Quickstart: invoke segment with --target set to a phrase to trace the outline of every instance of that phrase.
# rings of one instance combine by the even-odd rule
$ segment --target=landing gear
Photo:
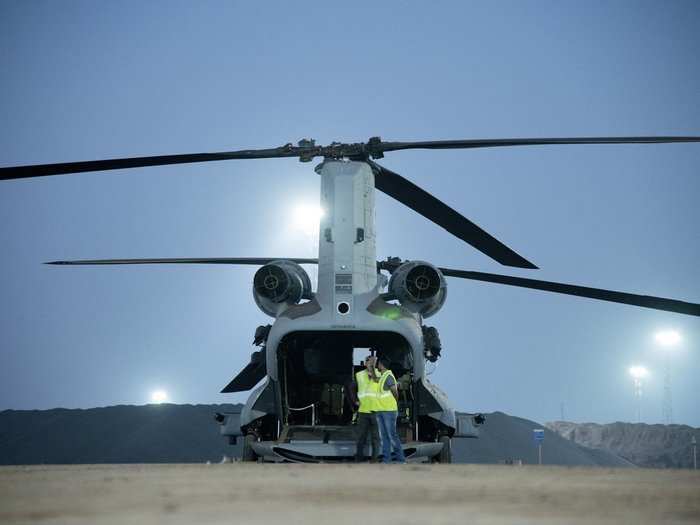
[[[252,447],[253,442],[257,441],[255,434],[246,434],[243,441],[241,460],[243,462],[255,462],[259,459]]]
[[[432,458],[432,462],[437,463],[443,463],[448,464],[452,462],[451,439],[448,435],[441,435],[437,442],[444,444],[440,452]]]

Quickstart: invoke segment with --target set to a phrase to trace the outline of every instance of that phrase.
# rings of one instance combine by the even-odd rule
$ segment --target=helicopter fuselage
[[[427,379],[422,316],[382,293],[388,279],[377,270],[374,199],[374,175],[370,165],[362,161],[326,160],[316,170],[321,176],[321,206],[324,212],[320,222],[317,291],[304,303],[269,305],[264,310],[276,316],[265,341],[266,377],[252,393],[240,415],[240,420],[223,426],[228,435],[235,435],[235,425],[240,426],[240,435],[247,435],[255,455],[272,460],[338,460],[351,458],[355,453],[352,431],[353,409],[349,391],[355,373],[361,369],[360,360],[370,353],[389,359],[399,384],[399,428],[408,457],[429,458],[438,454],[443,446],[439,439],[457,434],[475,438],[476,430],[470,417],[460,425],[444,394]]]

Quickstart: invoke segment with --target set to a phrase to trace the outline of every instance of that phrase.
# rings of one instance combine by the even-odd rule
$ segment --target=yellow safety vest
[[[371,380],[366,369],[355,374],[358,389],[357,393],[359,401],[359,413],[371,413],[376,411],[377,397],[379,390],[379,385],[377,381]]]
[[[378,385],[379,389],[376,411],[397,411],[398,409],[397,402],[391,390],[384,390],[384,386],[388,377],[391,376],[396,384],[396,380],[393,374],[390,370],[385,370],[380,377]]]

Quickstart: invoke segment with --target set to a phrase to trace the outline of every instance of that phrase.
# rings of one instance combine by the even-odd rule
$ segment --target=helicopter
[[[307,462],[351,461],[355,456],[354,411],[348,392],[355,373],[364,366],[356,357],[370,355],[387,359],[399,385],[397,424],[405,455],[411,461],[451,462],[451,439],[477,437],[484,415],[457,413],[442,390],[428,379],[428,364],[440,360],[442,347],[437,329],[424,323],[444,306],[447,296],[447,278],[460,278],[576,296],[700,317],[700,304],[664,298],[513,276],[441,267],[425,260],[377,259],[375,212],[375,190],[387,194],[502,265],[534,271],[538,267],[425,190],[376,162],[389,152],[413,149],[437,150],[575,144],[644,144],[700,142],[700,136],[662,136],[658,137],[605,137],[478,139],[410,142],[386,142],[376,136],[363,143],[339,143],[321,146],[308,139],[274,148],[101,160],[0,168],[0,180],[6,180],[130,168],[241,159],[298,158],[302,163],[322,158],[315,170],[321,178],[318,258],[294,257],[101,259],[49,261],[50,265],[207,264],[259,266],[252,283],[253,298],[260,310],[275,320],[270,324],[256,328],[253,344],[261,348],[252,354],[250,362],[223,388],[222,393],[252,391],[240,413],[215,414],[222,433],[232,444],[243,438],[242,461]],[[302,265],[318,265],[317,290]]]

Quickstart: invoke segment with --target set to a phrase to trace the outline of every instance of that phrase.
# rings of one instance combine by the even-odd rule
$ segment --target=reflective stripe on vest
[[[378,388],[378,382],[372,381],[369,377],[367,370],[362,370],[355,375],[358,388],[359,412],[364,413],[371,413],[377,410],[376,406],[377,402]]]
[[[376,411],[397,411],[398,409],[397,402],[393,394],[391,389],[387,390],[384,390],[384,386],[388,377],[390,376],[394,379],[394,383],[396,386],[396,380],[391,370],[385,370],[380,377],[378,385],[379,389]]]

